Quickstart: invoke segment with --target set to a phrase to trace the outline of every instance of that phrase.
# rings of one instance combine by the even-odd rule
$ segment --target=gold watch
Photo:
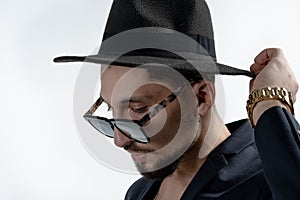
[[[286,88],[282,87],[265,87],[267,88],[258,89],[251,92],[247,101],[247,103],[246,107],[250,122],[251,122],[252,127],[255,127],[253,117],[253,110],[257,103],[264,100],[278,100],[284,104],[294,116],[293,100],[292,102],[292,99],[291,94]]]

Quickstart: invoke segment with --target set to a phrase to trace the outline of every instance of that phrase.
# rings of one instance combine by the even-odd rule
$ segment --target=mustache
[[[125,146],[124,149],[128,151],[129,150],[136,152],[144,153],[148,153],[153,152],[156,150],[150,149],[144,149],[139,147],[134,143],[136,142],[131,142],[131,143]]]

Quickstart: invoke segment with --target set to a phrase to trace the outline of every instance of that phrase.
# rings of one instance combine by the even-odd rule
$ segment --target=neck
[[[201,124],[199,128],[198,136],[191,147],[188,152],[186,152],[180,161],[178,167],[174,173],[164,179],[157,195],[157,199],[179,199],[182,195],[197,172],[206,160],[207,157],[211,151],[212,151],[228,137],[230,136],[230,132],[226,127],[221,118],[217,112],[214,106],[210,110],[207,115],[202,117]]]
[[[207,115],[201,118],[201,126],[199,129],[199,135],[189,151],[185,154],[181,160],[177,169],[170,177],[191,180],[195,174],[203,164],[210,152],[211,152],[219,145],[228,137],[230,136],[230,133],[223,121],[216,110],[214,105],[210,110]]]

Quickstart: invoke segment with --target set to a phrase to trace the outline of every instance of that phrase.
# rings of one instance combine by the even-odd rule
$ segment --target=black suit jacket
[[[268,200],[272,199],[277,200],[300,200],[300,146],[299,125],[290,113],[280,107],[273,107],[265,112],[260,118],[254,131],[250,125],[248,120],[241,120],[227,125],[232,135],[228,138],[211,153],[206,161],[196,174],[181,198],[183,200]],[[125,198],[127,200],[153,200],[158,192],[162,180],[152,180],[142,177],[133,184],[128,191]]]

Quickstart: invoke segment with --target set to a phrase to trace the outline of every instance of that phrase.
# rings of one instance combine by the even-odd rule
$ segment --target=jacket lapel
[[[181,200],[190,200],[196,198],[197,196],[204,188],[210,181],[212,179],[217,175],[218,171],[226,165],[227,165],[227,162],[223,154],[217,154],[209,157],[203,165],[199,171],[198,171],[181,198]]]
[[[227,128],[229,129],[232,135],[214,150],[210,154],[205,162],[200,169],[196,174],[181,198],[181,200],[189,200],[194,199],[202,192],[205,187],[210,181],[217,176],[218,172],[228,164],[227,157],[228,155],[232,155],[237,153],[249,145],[254,141],[253,135],[253,131],[250,126],[247,120],[241,120],[231,124],[227,124]]]
[[[140,195],[135,199],[140,200],[153,200],[155,197],[159,189],[162,182],[162,179],[157,179],[153,180],[150,180],[146,186],[145,186],[143,191],[141,191]]]

